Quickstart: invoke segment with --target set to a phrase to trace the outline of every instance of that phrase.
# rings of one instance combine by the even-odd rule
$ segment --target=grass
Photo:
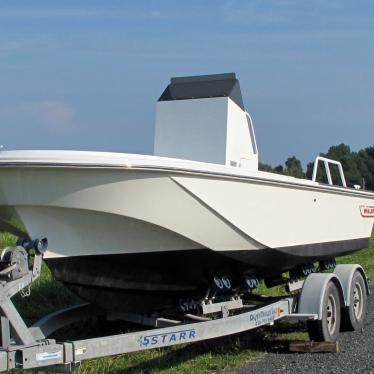
[[[287,350],[288,340],[306,340],[307,336],[304,325],[280,323],[274,328],[264,328],[251,332],[205,342],[121,355],[115,357],[92,360],[83,362],[82,367],[78,370],[78,374],[91,374],[95,373],[112,374],[148,373],[166,374],[181,373],[202,374],[228,372],[246,363],[261,359],[269,351],[278,351]],[[41,278],[33,284],[31,296],[25,299],[18,295],[12,299],[25,320],[29,323],[54,310],[76,303],[78,299],[68,291],[65,287],[55,280],[47,267],[43,265]],[[369,278],[374,279],[374,234],[369,248],[348,256],[339,258],[337,263],[359,263],[364,267]],[[15,244],[15,238],[8,234],[0,234],[0,248]],[[285,293],[280,286],[269,290],[262,285],[259,290],[260,293],[275,296]],[[11,374],[20,373],[15,370]]]
[[[353,263],[362,265],[364,269],[369,280],[374,281],[374,233],[373,235],[368,248],[347,256],[341,257],[337,259],[337,263],[340,264],[349,263]]]
[[[218,339],[216,348],[210,344],[198,343],[191,345],[178,346],[167,349],[160,349],[123,355],[113,358],[104,358],[84,363],[78,374],[105,373],[111,374],[134,373],[161,373],[165,374],[182,373],[217,373],[223,372],[248,362],[252,362],[262,357],[263,353],[252,349],[247,351],[248,347],[242,339],[239,346],[227,339]]]

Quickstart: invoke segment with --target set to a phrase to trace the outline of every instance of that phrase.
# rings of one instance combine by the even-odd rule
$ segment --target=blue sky
[[[240,80],[246,107],[254,119],[261,160],[274,165],[284,162],[288,156],[294,155],[306,163],[331,145],[344,142],[357,149],[374,144],[374,2],[370,0],[299,1],[295,0],[159,1],[13,1],[0,1],[0,142],[5,148],[84,149],[147,153],[152,153],[155,102],[172,76],[235,72]]]

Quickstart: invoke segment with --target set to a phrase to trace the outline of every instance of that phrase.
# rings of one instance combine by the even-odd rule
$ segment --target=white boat
[[[31,239],[48,237],[49,246],[43,257],[56,277],[80,296],[104,308],[136,312],[171,308],[182,299],[204,297],[214,277],[228,277],[233,290],[237,290],[248,276],[272,280],[286,272],[320,261],[333,262],[334,258],[365,248],[371,236],[374,219],[374,193],[347,187],[341,172],[341,186],[332,184],[328,160],[317,158],[317,162],[325,166],[329,184],[303,179],[259,171],[257,146],[250,116],[244,109],[239,83],[234,74],[174,78],[158,101],[157,108],[154,155],[75,151],[0,151],[0,227],[19,236],[24,231]]]

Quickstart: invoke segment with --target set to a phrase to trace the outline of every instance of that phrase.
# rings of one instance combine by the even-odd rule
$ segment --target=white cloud
[[[118,17],[118,12],[101,9],[94,10],[94,9],[65,8],[55,9],[33,9],[29,8],[21,9],[22,8],[16,9],[8,8],[10,9],[2,9],[0,13],[0,17],[9,18],[104,18]]]
[[[70,106],[65,103],[61,101],[40,101],[42,102],[37,102],[30,105],[30,109],[31,113],[45,125],[50,128],[59,129],[69,127],[72,123],[74,117],[75,111]]]
[[[23,122],[27,122],[33,124],[33,126],[38,125],[53,130],[64,130],[69,128],[72,126],[75,114],[75,110],[63,101],[51,100],[45,100],[25,104],[21,104],[10,107],[0,108],[0,118],[4,122],[10,121],[18,123]]]
[[[0,40],[0,55],[5,55],[13,53],[23,52],[32,50],[38,47],[42,47],[43,46],[40,41],[30,39],[26,40]]]
[[[3,52],[7,52],[12,51],[19,50],[24,48],[24,43],[23,43],[19,41],[6,41],[4,42],[0,42],[0,53]]]

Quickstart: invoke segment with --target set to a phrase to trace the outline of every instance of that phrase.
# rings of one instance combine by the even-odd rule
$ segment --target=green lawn
[[[297,327],[284,324],[279,324],[277,328],[266,328],[250,333],[241,334],[233,337],[222,338],[212,341],[135,353],[121,355],[116,357],[93,360],[84,362],[77,374],[105,373],[109,374],[144,373],[158,373],[162,374],[181,373],[216,373],[224,371],[228,371],[245,363],[257,360],[265,355],[265,351],[271,347],[285,347],[288,340],[304,339],[308,337],[300,324],[301,331],[294,331]],[[41,278],[33,285],[31,296],[26,299],[16,295],[14,302],[26,321],[31,322],[57,308],[77,303],[77,298],[68,291],[58,282],[54,280],[47,267],[43,266]],[[374,235],[368,248],[353,255],[340,258],[337,263],[359,263],[364,267],[369,278],[374,279]],[[14,245],[15,238],[7,234],[0,234],[0,248],[10,245]],[[280,294],[283,289],[277,288],[270,293]],[[269,292],[264,288],[260,288],[261,292]],[[13,374],[18,372],[13,370]]]
[[[362,265],[365,270],[367,276],[372,282],[374,278],[374,233],[369,246],[369,248],[360,251],[354,254],[338,258],[337,261],[338,264],[350,263],[354,263]]]

